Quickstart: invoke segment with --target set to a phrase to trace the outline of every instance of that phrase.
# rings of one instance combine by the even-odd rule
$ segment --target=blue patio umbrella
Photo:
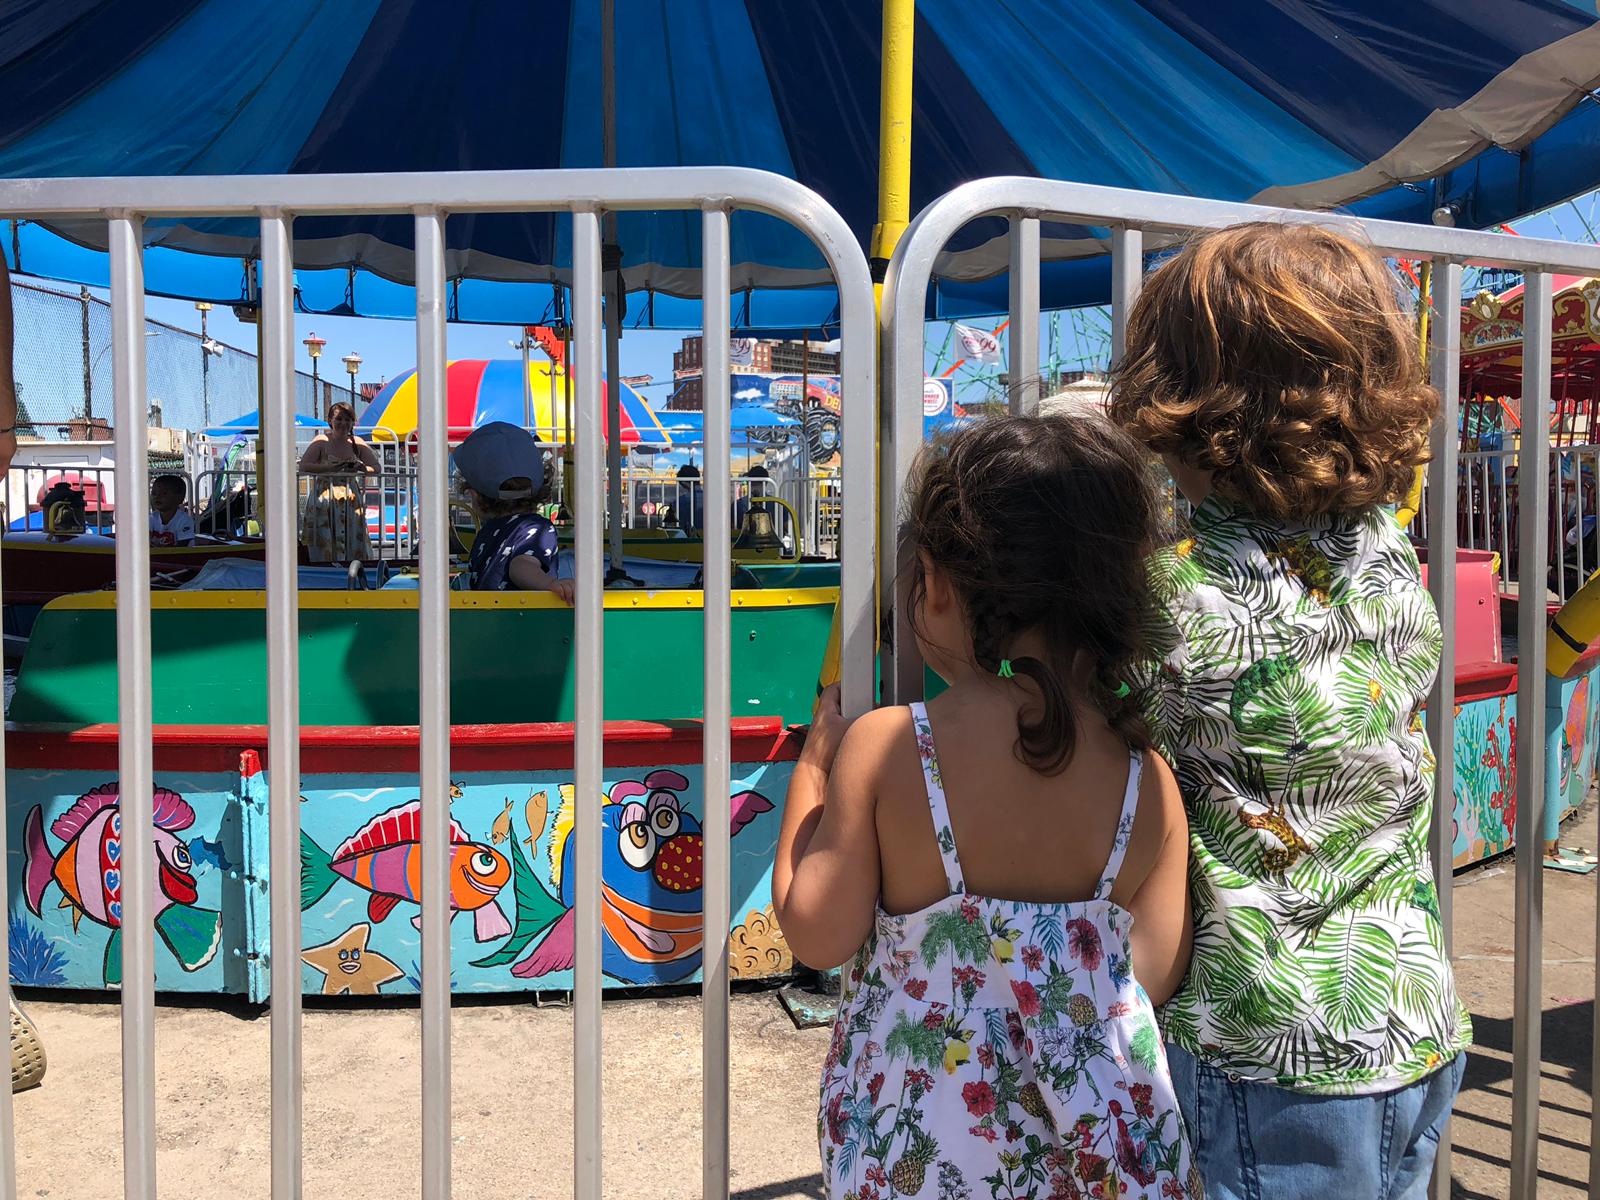
[[[910,192],[913,210],[970,177],[1016,173],[1427,222],[1441,208],[1462,224],[1491,226],[1600,184],[1600,26],[1588,0],[1347,0],[1335,6],[1276,0],[1199,4],[1167,0],[1009,0],[1005,6],[923,0],[917,5]],[[115,0],[0,1],[0,176],[277,173],[575,167],[601,164],[599,0],[173,0],[162,5]],[[730,164],[775,170],[815,188],[868,242],[877,192],[880,6],[855,0],[616,0],[618,165]],[[448,225],[451,319],[537,322],[570,272],[566,220],[535,214],[458,216]],[[400,217],[317,218],[297,221],[298,304],[308,312],[410,317],[411,220]],[[734,323],[746,331],[825,329],[837,305],[819,258],[805,238],[769,219],[740,215],[733,224]],[[626,213],[618,221],[631,325],[698,326],[699,226],[693,214]],[[248,295],[245,262],[257,253],[251,222],[185,220],[148,223],[147,287],[157,293],[235,303]],[[980,221],[963,231],[942,263],[928,315],[957,318],[1006,308],[1004,226]],[[71,223],[0,230],[4,251],[23,271],[100,285],[107,280],[104,225]],[[1041,293],[1047,307],[1102,301],[1108,285],[1098,229],[1048,225]]]

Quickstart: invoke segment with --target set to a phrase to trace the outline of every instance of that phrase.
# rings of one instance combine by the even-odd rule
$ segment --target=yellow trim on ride
[[[379,590],[357,591],[309,590],[298,593],[300,610],[417,610],[420,592],[407,590]],[[262,590],[157,591],[150,595],[152,611],[227,610],[265,610],[267,594]],[[762,609],[835,605],[839,594],[838,587],[741,589],[731,592],[733,609]],[[604,607],[607,611],[620,610],[701,609],[704,595],[697,589],[618,590],[604,593]],[[560,599],[546,592],[450,592],[450,609],[570,609]],[[52,600],[44,607],[56,611],[114,611],[116,596],[113,590],[72,594]]]
[[[1565,678],[1600,634],[1600,571],[1596,571],[1575,594],[1574,593],[1551,621],[1546,634],[1547,673],[1556,678]]]

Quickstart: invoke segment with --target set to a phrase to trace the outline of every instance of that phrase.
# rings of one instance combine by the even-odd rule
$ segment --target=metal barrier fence
[[[413,468],[385,469],[361,476],[300,475],[297,479],[297,538],[304,529],[304,514],[320,480],[359,492],[357,502],[369,531],[370,552],[367,561],[404,561],[416,556],[417,471]],[[8,528],[45,530],[48,504],[43,501],[52,484],[64,483],[82,498],[84,528],[91,533],[109,534],[115,531],[118,500],[118,472],[114,466],[13,465],[4,481],[4,509]],[[200,535],[224,538],[248,535],[259,522],[257,473],[254,468],[219,468],[197,471],[146,466],[146,481],[172,475],[185,483],[186,504]]]
[[[705,371],[706,538],[714,544],[730,540],[730,212],[753,210],[783,220],[812,238],[840,290],[843,383],[851,395],[875,394],[873,288],[864,255],[847,224],[813,192],[780,176],[731,167],[428,174],[13,180],[0,182],[0,212],[12,218],[104,218],[109,224],[117,462],[141,479],[148,467],[142,242],[145,218],[172,216],[255,218],[261,223],[265,439],[278,447],[294,443],[292,219],[299,216],[408,213],[414,219],[420,450],[418,462],[422,900],[422,1195],[444,1200],[451,1191],[449,864],[450,693],[445,338],[445,221],[448,213],[554,211],[571,214],[574,305],[577,559],[575,776],[578,805],[574,1009],[574,1195],[598,1200],[601,1190],[601,857],[604,469],[601,429],[602,211],[669,209],[700,213]],[[299,810],[299,690],[295,463],[276,454],[266,476],[271,956],[271,1195],[286,1200],[301,1193],[302,1122]],[[705,562],[704,787],[704,1195],[728,1196],[728,1003],[731,559],[717,554]],[[156,1196],[152,804],[124,805],[122,1043],[124,1195],[135,1200]],[[148,495],[125,496],[116,548],[120,792],[125,798],[153,795]],[[873,523],[858,517],[842,523],[841,623],[844,705],[854,715],[870,707],[873,681]],[[16,1195],[11,1093],[0,1088],[0,1199]],[[852,515],[873,496],[873,463],[859,452],[845,455],[844,478]],[[872,444],[872,410],[860,404],[844,413],[846,447]],[[9,996],[9,950],[0,943],[0,975]],[[7,894],[5,856],[0,854],[0,894]]]
[[[1600,554],[1597,550],[1597,517],[1600,513],[1600,444],[1576,444],[1550,449],[1546,503],[1548,512],[1547,589],[1557,602],[1565,603],[1600,566]],[[1504,577],[1513,578],[1520,568],[1520,490],[1516,450],[1461,451],[1457,485],[1457,537],[1460,547],[1493,551],[1500,555]],[[1425,540],[1428,529],[1425,510],[1419,512],[1411,530]]]
[[[1252,221],[1311,221],[1348,233],[1385,254],[1433,261],[1435,294],[1449,298],[1449,317],[1431,322],[1430,376],[1442,399],[1429,470],[1428,529],[1443,532],[1430,549],[1433,562],[1454,562],[1457,506],[1460,322],[1453,317],[1464,263],[1502,265],[1526,272],[1526,320],[1523,380],[1524,412],[1544,412],[1551,400],[1552,273],[1600,274],[1600,248],[1455,229],[1374,221],[1027,178],[993,178],[964,185],[928,206],[912,223],[888,268],[882,308],[885,383],[881,472],[886,496],[897,495],[921,443],[924,303],[936,259],[952,235],[970,221],[994,215],[1010,219],[1011,380],[1037,380],[1040,220],[1064,221],[1111,228],[1113,359],[1123,353],[1129,309],[1141,286],[1147,232],[1172,240],[1198,230]],[[1537,1195],[1541,1045],[1542,807],[1546,609],[1541,601],[1518,605],[1519,671],[1516,830],[1515,981],[1511,1195],[1519,1198]],[[1524,493],[1537,498],[1517,512],[1521,595],[1543,599],[1548,531],[1548,432],[1545,421],[1529,421],[1516,459]],[[1428,722],[1437,768],[1431,851],[1448,950],[1450,938],[1454,747],[1449,719]],[[892,703],[920,696],[923,668],[911,639],[896,638],[888,651],[883,673]],[[904,594],[894,583],[897,549],[892,504],[880,508],[880,573],[885,601],[902,615]],[[1428,699],[1428,712],[1448,715],[1453,709],[1456,654],[1454,623],[1446,618],[1439,678]],[[1432,570],[1428,584],[1440,614],[1455,612],[1454,571]],[[1442,1200],[1450,1195],[1450,1137],[1444,1130],[1432,1193]],[[1025,412],[1039,403],[1024,381],[1012,394],[1012,406]],[[1600,1174],[1600,1135],[1591,1138],[1591,1180]]]

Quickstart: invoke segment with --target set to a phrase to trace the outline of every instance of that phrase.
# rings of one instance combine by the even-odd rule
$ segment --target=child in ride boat
[[[1208,1196],[1222,1198],[1424,1197],[1440,1133],[1461,1079],[1470,1030],[1445,951],[1429,852],[1434,768],[1418,713],[1440,665],[1441,628],[1413,550],[1392,512],[1425,457],[1438,397],[1423,380],[1416,335],[1385,264],[1370,250],[1317,225],[1249,224],[1203,235],[1147,278],[1132,313],[1109,414],[1161,456],[1194,509],[1187,536],[1155,559],[1159,621],[1148,637],[1157,659],[1138,690],[1156,742],[1176,768],[1193,835],[1194,956],[1187,978],[1161,1013],[1175,1082]]]
[[[194,545],[196,535],[194,519],[185,506],[188,485],[182,477],[171,474],[155,476],[150,485],[150,513],[149,518],[151,541],[156,546]]]
[[[553,525],[536,511],[543,494],[544,462],[537,440],[527,430],[504,422],[493,422],[476,428],[453,453],[453,462],[463,481],[465,494],[481,523],[470,554],[467,573],[469,586],[475,590],[539,590],[551,592],[570,605],[574,598],[574,580],[555,576],[559,538]]]
[[[825,1193],[830,1199],[930,1195],[1102,1196],[1175,1200],[1199,1195],[1153,1012],[1180,981],[1188,958],[1187,833],[1175,778],[1153,753],[1121,679],[1141,654],[1157,509],[1145,455],[1102,417],[995,418],[963,430],[925,452],[905,512],[911,594],[907,635],[949,688],[925,705],[878,709],[845,728],[835,688],[825,693],[790,784],[772,883],[777,914],[796,958],[822,968],[854,956],[824,1071],[819,1122]]]

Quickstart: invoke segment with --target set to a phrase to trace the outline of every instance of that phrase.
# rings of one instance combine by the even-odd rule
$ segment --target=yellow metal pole
[[[884,0],[881,67],[880,150],[878,213],[870,251],[874,277],[881,282],[883,271],[910,219],[910,182],[913,80],[913,40],[915,24],[915,0]]]
[[[880,160],[877,220],[872,233],[870,258],[876,297],[881,307],[882,283],[887,264],[910,221],[910,180],[913,107],[915,0],[883,0],[880,111]],[[839,612],[836,606],[819,679],[819,688],[838,683],[841,629]],[[882,498],[881,480],[875,480],[875,498]],[[874,463],[879,458],[875,444]]]

